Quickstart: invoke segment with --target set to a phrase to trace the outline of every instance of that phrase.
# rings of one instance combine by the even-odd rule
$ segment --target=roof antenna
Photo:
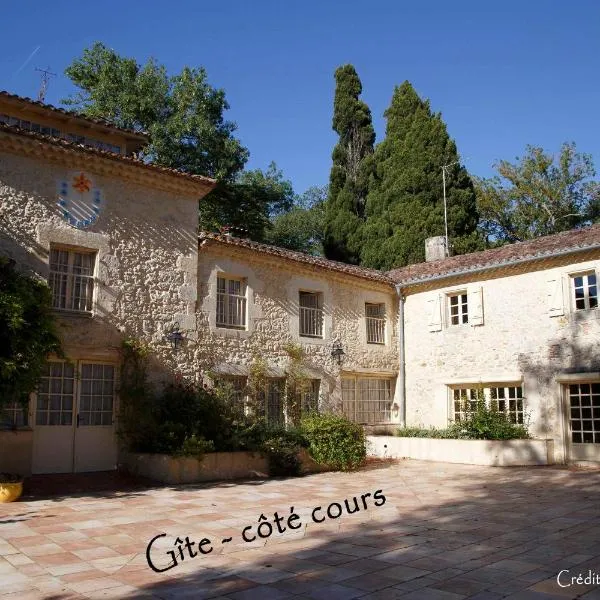
[[[37,99],[38,102],[45,102],[45,97],[49,84],[50,78],[56,76],[56,73],[50,72],[49,67],[45,69],[36,68],[35,70],[42,73],[41,78],[41,83],[40,88]]]

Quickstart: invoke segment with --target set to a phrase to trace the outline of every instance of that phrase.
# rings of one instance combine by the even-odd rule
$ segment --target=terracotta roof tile
[[[116,161],[132,165],[140,168],[181,178],[202,184],[206,187],[213,187],[217,183],[214,179],[204,176],[191,174],[175,169],[145,162],[128,155],[119,154],[81,144],[74,143],[64,139],[26,130],[0,123],[0,132],[4,132],[29,138],[37,139],[39,141],[63,148],[70,151],[94,155]]]
[[[235,237],[228,235],[205,232],[201,232],[199,239],[200,243],[208,241],[239,247],[297,262],[311,265],[332,271],[336,271],[357,277],[392,285],[392,281],[387,275],[380,271],[357,266],[330,260],[287,249]]]
[[[489,268],[493,268],[519,260],[534,260],[549,257],[563,252],[584,250],[594,246],[600,246],[600,224],[577,230],[572,230],[553,235],[537,238],[533,240],[515,243],[484,251],[456,256],[436,261],[415,264],[392,270],[386,273],[395,283],[402,284],[417,283],[440,277],[456,275]]]
[[[25,97],[10,93],[6,91],[0,90],[0,97],[4,97],[13,100],[24,102],[44,109],[52,112],[86,121],[97,125],[101,125],[108,128],[137,137],[147,139],[148,133],[141,131],[137,131],[133,129],[118,127],[108,120],[99,118],[93,118],[74,111],[68,110]]]

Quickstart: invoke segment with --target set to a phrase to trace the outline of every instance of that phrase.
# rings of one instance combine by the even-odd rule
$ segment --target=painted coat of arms
[[[84,172],[79,171],[70,174],[66,179],[60,181],[58,187],[58,200],[57,204],[62,218],[71,226],[82,229],[89,227],[96,221],[103,207],[104,199],[101,190],[95,186],[92,178]]]

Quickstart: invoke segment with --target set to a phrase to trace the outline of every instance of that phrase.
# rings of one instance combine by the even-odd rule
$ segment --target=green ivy
[[[16,401],[26,406],[31,392],[35,390],[49,354],[53,353],[63,358],[61,343],[56,330],[52,309],[52,298],[50,289],[46,283],[17,271],[14,261],[0,256],[0,341],[0,415],[6,406]]]

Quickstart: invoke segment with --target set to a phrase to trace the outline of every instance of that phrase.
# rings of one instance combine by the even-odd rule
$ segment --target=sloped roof
[[[167,167],[163,167],[152,163],[148,163],[128,155],[124,155],[69,141],[65,139],[39,133],[0,123],[0,133],[5,133],[17,136],[21,136],[60,148],[66,151],[80,153],[88,155],[94,155],[100,158],[108,159],[119,163],[128,164],[155,173],[159,173],[199,184],[205,188],[212,189],[216,183],[214,179],[204,176],[191,174],[175,169]]]
[[[6,91],[0,90],[0,98],[4,98],[19,103],[26,104],[43,109],[56,115],[65,116],[95,125],[99,125],[115,131],[122,134],[126,134],[130,137],[134,137],[141,140],[147,140],[148,136],[146,132],[137,131],[133,129],[118,127],[111,122],[107,120],[99,118],[93,118],[74,111],[68,110],[25,97],[10,93]]]
[[[237,238],[229,235],[206,232],[201,232],[199,238],[200,243],[214,243],[247,249],[252,251],[274,256],[288,260],[350,275],[364,279],[380,282],[392,286],[392,280],[384,273],[380,271],[334,261],[300,252],[252,241],[247,239]]]
[[[537,260],[550,257],[571,251],[576,252],[600,246],[600,224],[576,230],[571,230],[522,242],[518,242],[493,249],[451,257],[436,261],[419,263],[388,271],[386,275],[397,284],[414,284],[432,279],[452,276],[492,268],[496,268],[516,261]]]

